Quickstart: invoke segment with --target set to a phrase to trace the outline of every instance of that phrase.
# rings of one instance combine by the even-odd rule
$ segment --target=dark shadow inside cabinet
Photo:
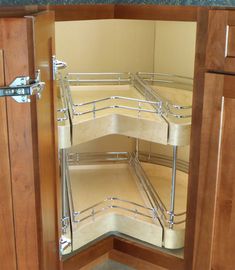
[[[64,258],[72,256],[110,236],[116,236],[156,250],[182,258],[184,254],[185,228],[188,182],[190,134],[191,130],[192,100],[196,31],[196,22],[125,20],[113,20],[56,22],[56,50],[57,58],[67,63],[67,68],[57,75],[58,91],[58,124],[62,193],[62,225],[61,254]]]

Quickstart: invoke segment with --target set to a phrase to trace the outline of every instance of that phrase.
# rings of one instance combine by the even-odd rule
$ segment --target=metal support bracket
[[[54,56],[52,57],[53,67],[53,78],[55,81],[56,77],[56,76],[58,72],[58,70],[63,69],[65,69],[67,67],[67,63],[64,62],[57,59],[56,60],[56,56]]]
[[[8,86],[2,87],[0,87],[0,97],[11,97],[16,101],[19,103],[27,103],[31,101],[29,96],[36,95],[37,99],[41,98],[41,94],[44,88],[45,84],[45,83],[40,81],[40,71],[39,69],[36,73],[35,80],[33,80],[26,76],[18,77]]]
[[[60,254],[63,255],[63,253],[69,246],[70,248],[72,244],[70,239],[69,239],[64,236],[63,235],[60,239],[59,243],[60,249]]]

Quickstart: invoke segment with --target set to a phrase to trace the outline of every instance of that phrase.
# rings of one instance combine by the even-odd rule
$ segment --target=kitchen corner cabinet
[[[233,86],[235,82],[235,45],[233,40],[235,20],[234,10],[225,10],[200,8],[144,6],[132,5],[105,5],[102,13],[98,13],[100,6],[81,5],[72,8],[55,6],[50,8],[55,10],[55,18],[53,11],[45,11],[31,15],[23,9],[14,18],[14,9],[8,10],[8,19],[1,11],[0,28],[0,86],[9,85],[17,76],[28,76],[34,80],[38,69],[40,71],[41,81],[46,82],[41,98],[35,95],[29,97],[31,102],[18,103],[11,97],[0,97],[0,149],[1,153],[0,166],[0,267],[5,270],[54,269],[76,270],[102,258],[111,258],[139,269],[216,270],[227,270],[234,269],[233,245],[235,241],[234,200],[235,183],[234,179],[235,167],[233,166],[235,137],[235,92]],[[60,261],[59,253],[60,221],[60,182],[58,158],[56,93],[53,70],[52,57],[55,53],[54,34],[54,20],[92,19],[97,18],[149,19],[197,21],[197,42],[196,47],[190,161],[185,246],[184,259],[179,258],[116,236],[109,236],[77,254]]]

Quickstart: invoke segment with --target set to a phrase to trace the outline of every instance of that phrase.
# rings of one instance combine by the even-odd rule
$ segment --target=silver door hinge
[[[56,76],[58,72],[58,70],[63,69],[65,69],[67,67],[67,63],[64,62],[57,59],[56,60],[56,56],[54,56],[52,57],[53,65],[53,78],[55,81],[56,77]]]
[[[45,84],[45,83],[40,81],[40,71],[39,69],[36,73],[35,80],[33,80],[26,76],[18,77],[8,86],[2,87],[0,87],[0,97],[11,97],[16,101],[19,103],[26,103],[30,102],[30,96],[35,95],[36,95],[38,99],[41,98],[41,94],[44,88]]]

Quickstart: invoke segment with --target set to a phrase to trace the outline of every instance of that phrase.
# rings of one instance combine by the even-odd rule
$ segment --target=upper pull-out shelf
[[[169,101],[157,93],[158,92],[140,77],[144,74],[134,75],[128,73],[69,73],[64,79],[60,81],[62,110],[61,108],[60,112],[66,115],[60,118],[59,134],[60,148],[65,148],[82,143],[90,141],[103,136],[114,134],[119,134],[162,144],[185,145],[189,144],[190,125],[191,127],[190,116],[185,111],[188,107],[173,104]]]

